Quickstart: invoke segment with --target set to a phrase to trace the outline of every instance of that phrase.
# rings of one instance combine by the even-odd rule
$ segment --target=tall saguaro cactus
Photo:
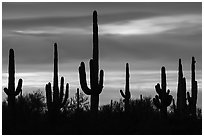
[[[8,106],[10,110],[11,113],[13,113],[15,109],[15,96],[19,95],[22,91],[22,84],[23,80],[21,79],[19,79],[17,88],[16,89],[15,91],[15,66],[14,51],[15,50],[11,49],[9,51],[9,64],[8,68],[9,72],[8,83],[8,88],[4,88],[4,92],[8,95]]]
[[[61,82],[60,89],[59,91],[58,82],[58,58],[57,45],[55,42],[54,47],[54,71],[53,88],[53,93],[51,89],[51,84],[49,81],[48,85],[47,83],[45,88],[46,90],[46,98],[47,102],[48,112],[51,116],[56,116],[59,112],[61,108],[65,105],[68,98],[69,92],[69,85],[67,82],[66,87],[65,96],[64,93],[64,77],[61,77]]]
[[[125,95],[121,89],[120,92],[123,98],[124,98],[125,106],[125,112],[127,112],[129,108],[129,101],[131,97],[130,91],[129,88],[129,77],[130,79],[129,70],[129,66],[127,62],[126,65],[126,80],[125,91]]]
[[[103,70],[100,70],[100,78],[98,78],[99,66],[99,57],[98,40],[98,30],[97,17],[97,13],[95,10],[93,13],[93,57],[94,58],[90,59],[90,88],[88,88],[86,78],[85,66],[84,62],[81,62],[81,64],[79,68],[79,72],[80,84],[82,89],[85,94],[90,95],[91,95],[91,110],[93,113],[97,113],[98,111],[99,99],[99,95],[102,91],[103,87],[103,78],[104,74]]]
[[[156,92],[159,94],[154,97],[156,98],[153,98],[153,103],[154,103],[156,107],[160,109],[161,113],[163,116],[167,116],[167,107],[171,104],[172,98],[172,97],[173,96],[169,95],[170,91],[169,88],[166,93],[166,87],[167,86],[166,82],[166,78],[165,67],[162,67],[161,70],[161,88],[159,83],[157,83],[156,87],[155,85]]]
[[[181,59],[179,59],[178,75],[178,82],[177,97],[177,111],[180,116],[183,116],[186,112],[186,80],[184,76],[183,78],[183,73],[182,68]]]
[[[190,98],[190,94],[188,91],[187,94],[187,99],[189,103],[190,114],[191,113],[195,118],[196,116],[196,112],[197,96],[197,81],[195,81],[195,64],[196,62],[194,57],[192,57],[191,72],[192,77],[191,82],[192,86],[191,84],[191,97]]]

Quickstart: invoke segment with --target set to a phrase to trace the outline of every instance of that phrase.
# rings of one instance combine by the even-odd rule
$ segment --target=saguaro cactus
[[[21,79],[19,79],[17,88],[16,89],[15,91],[15,66],[14,51],[15,50],[11,49],[9,51],[9,64],[8,68],[9,72],[8,83],[8,88],[4,88],[4,92],[8,95],[8,106],[12,114],[13,111],[14,113],[15,107],[15,96],[19,95],[22,91],[22,84],[23,80]]]
[[[181,59],[179,59],[178,75],[178,82],[177,97],[177,111],[180,116],[183,116],[186,112],[186,80],[184,76],[183,78],[183,73],[182,68]]]
[[[196,62],[194,57],[192,57],[191,72],[192,74],[191,85],[192,83],[191,87],[191,96],[190,98],[190,94],[188,91],[187,94],[187,98],[189,105],[190,112],[195,118],[196,116],[196,112],[197,96],[197,81],[195,81],[195,64]]]
[[[166,87],[167,86],[166,82],[166,78],[165,67],[162,67],[161,70],[161,88],[159,83],[157,83],[156,87],[155,85],[156,92],[159,94],[154,97],[156,98],[153,98],[153,102],[157,108],[159,108],[161,110],[161,114],[164,116],[167,116],[167,107],[171,104],[172,98],[172,97],[173,96],[169,95],[170,91],[169,88],[166,93]]]
[[[125,106],[125,112],[127,112],[129,108],[129,101],[131,97],[130,91],[129,88],[129,77],[130,79],[129,70],[129,66],[127,62],[126,65],[126,80],[125,91],[125,95],[121,89],[120,92],[123,98],[124,98]]]
[[[77,88],[77,94],[76,92],[77,100],[77,112],[79,112],[80,106],[80,100],[79,102],[80,98],[79,96],[80,92],[79,94],[79,88]]]
[[[45,88],[46,90],[46,98],[47,102],[48,112],[50,115],[55,116],[59,113],[60,109],[65,105],[68,98],[69,92],[69,85],[67,82],[66,87],[65,96],[64,93],[64,77],[61,77],[61,83],[60,90],[59,92],[58,81],[58,58],[57,45],[55,42],[54,47],[54,72],[53,89],[53,94],[51,88],[51,84],[49,81],[48,85],[47,83]]]
[[[85,66],[84,62],[81,62],[81,64],[79,68],[79,72],[80,84],[82,89],[85,94],[90,95],[91,95],[91,110],[93,113],[97,113],[98,111],[99,99],[99,95],[102,91],[103,87],[103,78],[104,74],[103,70],[100,70],[100,79],[98,78],[99,64],[99,58],[98,41],[98,32],[97,17],[97,13],[95,10],[93,13],[93,57],[90,61],[90,88],[88,88],[86,78]]]

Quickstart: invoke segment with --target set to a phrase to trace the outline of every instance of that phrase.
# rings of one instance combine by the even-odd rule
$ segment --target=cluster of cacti
[[[192,57],[191,72],[192,76],[191,83],[191,91],[192,97],[190,97],[190,93],[188,91],[186,94],[186,80],[183,76],[182,68],[181,59],[179,59],[179,63],[178,82],[177,101],[177,106],[176,111],[179,116],[183,117],[188,115],[189,114],[190,114],[195,117],[196,117],[196,112],[197,94],[197,81],[195,81],[195,62],[196,62],[194,57]],[[188,105],[186,101],[186,99],[188,101]],[[187,98],[186,96],[187,94]]]
[[[177,97],[177,106],[176,110],[177,108],[177,113],[181,116],[185,114],[186,112],[186,80],[184,76],[183,78],[183,72],[182,68],[181,59],[179,59],[178,75],[178,82]]]
[[[191,82],[192,86],[191,84],[191,97],[190,98],[190,93],[188,92],[187,91],[187,96],[189,111],[192,116],[196,117],[196,112],[197,96],[197,81],[195,81],[195,64],[196,62],[194,57],[192,57],[191,72],[192,77]]]
[[[167,107],[171,104],[172,100],[172,96],[168,94],[170,93],[170,92],[169,88],[166,92],[166,86],[167,86],[166,82],[166,78],[165,67],[162,67],[161,70],[161,88],[159,83],[155,86],[156,92],[159,94],[154,97],[156,98],[153,98],[153,102],[156,107],[160,109],[162,115],[167,116]]]
[[[81,88],[86,95],[90,95],[91,110],[93,114],[97,114],[98,110],[99,102],[99,95],[102,91],[103,87],[103,79],[104,73],[101,69],[99,75],[99,58],[98,35],[97,13],[95,10],[93,13],[93,56],[89,63],[90,63],[90,89],[87,85],[85,66],[84,62],[81,62],[79,69],[79,75]],[[188,91],[186,95],[186,80],[183,74],[181,59],[179,59],[178,76],[177,102],[176,106],[173,98],[173,106],[174,112],[179,114],[181,116],[185,115],[190,113],[191,115],[196,116],[196,108],[198,87],[197,86],[197,81],[195,81],[195,64],[196,62],[194,57],[192,57],[192,63],[191,67],[192,77],[191,85],[192,83],[191,92],[191,97]],[[57,45],[55,42],[54,47],[54,71],[53,88],[52,92],[50,81],[45,87],[46,93],[46,97],[48,112],[51,116],[56,116],[60,113],[60,109],[64,107],[68,99],[69,93],[69,85],[67,82],[65,93],[64,90],[64,77],[61,77],[61,84],[59,88],[58,83],[58,56]],[[8,88],[4,88],[4,92],[8,95],[8,106],[12,113],[15,109],[15,96],[22,94],[22,79],[19,79],[17,87],[15,91],[15,71],[14,50],[10,48],[9,55],[9,77]],[[161,87],[159,82],[155,87],[157,94],[153,100],[154,105],[161,111],[162,115],[167,116],[167,107],[171,104],[172,100],[172,95],[169,95],[170,89],[166,90],[167,85],[166,80],[166,76],[165,67],[161,67]],[[120,90],[121,95],[124,99],[125,107],[125,112],[129,112],[129,102],[131,97],[129,81],[130,76],[129,71],[129,65],[130,64],[126,63],[126,78],[125,91]],[[76,96],[77,98],[77,112],[80,108],[80,101],[79,88],[77,88]],[[111,100],[110,106],[112,111],[113,104]],[[142,95],[140,95],[141,102],[143,99]],[[186,102],[187,99],[188,105]]]
[[[59,91],[58,82],[58,58],[57,45],[55,42],[54,47],[54,72],[53,89],[53,93],[51,87],[51,83],[46,84],[45,91],[46,89],[46,96],[48,112],[51,116],[55,116],[59,114],[61,108],[65,105],[68,98],[69,92],[69,85],[67,82],[66,87],[65,96],[64,93],[64,77],[61,77],[61,82],[60,89]]]
[[[97,17],[97,13],[95,10],[93,13],[93,57],[90,61],[90,88],[88,88],[86,78],[85,66],[84,62],[81,62],[81,64],[79,68],[79,72],[80,84],[82,89],[85,94],[90,95],[91,95],[91,110],[93,113],[97,113],[98,111],[99,99],[99,95],[102,91],[103,87],[103,79],[104,73],[102,69],[100,72],[100,79],[98,78],[99,66],[99,57],[98,40],[98,30]]]
[[[124,99],[125,105],[125,112],[128,112],[129,106],[129,101],[131,97],[131,96],[129,88],[129,77],[130,79],[129,70],[129,66],[127,62],[126,65],[126,83],[125,88],[125,92],[124,94],[122,90],[120,90],[121,95]]]
[[[23,80],[21,79],[19,79],[17,88],[16,89],[15,91],[15,66],[14,51],[13,49],[10,49],[9,54],[9,64],[8,68],[9,72],[7,73],[9,73],[8,82],[8,88],[4,88],[4,92],[7,94],[8,98],[8,106],[11,114],[9,115],[13,115],[12,113],[16,112],[15,111],[15,97],[21,93],[22,93],[22,84]]]

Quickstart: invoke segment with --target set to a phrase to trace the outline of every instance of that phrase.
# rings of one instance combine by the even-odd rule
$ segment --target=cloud
[[[64,27],[66,28],[60,27],[39,27],[34,29],[18,30],[13,30],[13,33],[21,35],[26,35],[41,36],[59,35],[65,35],[63,34],[68,35],[66,34],[71,35],[69,34],[73,35],[77,35],[76,34],[78,35],[81,34],[79,35],[91,34],[91,30],[88,30],[80,28],[72,28]]]
[[[118,64],[129,62],[135,65],[136,68],[141,69],[149,69],[150,65],[152,69],[160,69],[160,66],[165,65],[169,65],[170,68],[176,68],[178,59],[180,58],[188,63],[190,62],[191,56],[195,56],[198,63],[198,68],[201,69],[202,65],[202,37],[201,32],[195,34],[189,33],[183,33],[182,35],[179,33],[163,33],[155,35],[128,35],[128,37],[121,35],[99,35],[100,60],[104,62],[105,65],[111,65],[110,68],[118,69],[116,68],[121,66],[116,64]],[[8,37],[4,37],[2,41],[3,46],[2,53],[3,58],[2,59],[3,66],[8,63],[8,52],[9,48],[14,48],[16,57],[16,62],[19,66],[26,65],[30,66],[29,68],[40,68],[44,65],[49,65],[53,63],[53,43],[56,42],[58,43],[59,54],[59,58],[60,64],[74,62],[78,62],[76,69],[81,61],[85,61],[87,64],[92,55],[92,34],[83,35],[74,33],[74,35],[70,34],[54,35],[49,35],[45,37],[40,34],[22,34],[17,35]],[[91,27],[90,29],[86,30],[92,31]],[[39,35],[39,37],[35,36]]]
[[[172,33],[179,34],[177,33],[183,34],[196,33],[201,30],[202,26],[202,18],[200,14],[193,14],[171,15],[164,15],[149,13],[145,13],[145,12],[140,15],[140,12],[136,12],[135,14],[131,13],[124,13],[123,12],[124,16],[117,17],[120,15],[115,13],[111,19],[111,15],[102,15],[103,20],[99,24],[99,35],[121,35],[125,36],[130,35],[150,35],[164,33]],[[92,34],[92,28],[90,20],[88,16],[83,16],[81,17],[57,17],[41,18],[25,19],[3,20],[3,25],[4,31],[8,31],[15,34],[22,35],[27,35],[42,36],[70,34],[72,35],[79,34],[77,35]]]
[[[46,26],[53,27],[79,27],[90,26],[88,25],[92,24],[92,14],[88,13],[87,14],[87,15],[76,16],[72,16],[72,17],[64,15],[62,16],[55,16],[35,17],[19,18],[3,19],[2,22],[3,29],[24,29],[40,27],[48,27]],[[114,22],[112,21],[117,21],[134,19],[138,19],[150,17],[155,16],[161,15],[159,13],[147,12],[140,12],[136,11],[138,12],[126,12],[110,13],[100,14],[98,15],[98,19],[100,24]]]
[[[171,33],[176,33],[177,31],[175,30],[180,29],[187,29],[189,30],[188,33],[192,33],[192,29],[191,28],[197,27],[196,31],[201,30],[202,19],[201,15],[194,14],[196,15],[180,15],[155,17],[144,19],[135,20],[123,21],[100,25],[100,34],[103,35],[109,34],[116,35],[146,35],[151,34],[166,33],[173,32]]]
[[[186,4],[182,5],[181,3],[177,4],[160,4],[164,6],[157,8],[156,4],[146,4],[140,4],[147,7],[144,11],[141,7],[136,10],[117,10],[111,9],[112,12],[99,12],[98,16],[99,32],[99,37],[100,57],[101,61],[108,62],[107,67],[112,62],[116,67],[118,62],[140,62],[140,67],[135,67],[142,69],[150,67],[146,64],[151,64],[152,69],[165,64],[167,62],[171,63],[176,62],[180,57],[183,60],[189,61],[192,56],[196,56],[197,62],[201,62],[202,54],[201,50],[202,44],[201,37],[202,32],[200,8],[194,8],[200,4],[194,4],[193,8],[185,8],[193,5]],[[2,61],[5,65],[8,61],[8,52],[9,48],[14,48],[17,62],[20,66],[25,65],[31,66],[34,65],[40,68],[45,65],[49,65],[53,63],[53,43],[57,42],[59,46],[60,63],[68,64],[68,63],[73,62],[88,61],[92,55],[92,17],[90,13],[77,14],[81,16],[65,16],[66,14],[62,16],[56,16],[56,15],[45,17],[34,15],[28,18],[4,18],[2,22],[3,32],[3,38],[2,42],[3,46],[2,53],[3,56]],[[172,5],[175,9],[174,11],[166,10],[164,7],[171,9]],[[118,7],[122,8],[123,7],[120,3]],[[185,6],[180,9],[177,8],[181,6]]]

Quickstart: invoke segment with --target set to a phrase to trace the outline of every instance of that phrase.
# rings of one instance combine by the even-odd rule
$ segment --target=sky
[[[190,70],[192,55],[196,60],[196,78],[199,90],[198,97],[198,105],[201,106],[202,76],[202,2],[193,2],[183,3],[176,2],[166,3],[156,2],[151,3],[149,2],[142,3],[136,2],[132,3],[118,2],[109,3],[90,2],[84,3],[80,2],[76,3],[66,2],[33,3],[31,2],[27,3],[23,2],[19,3],[7,2],[2,2],[2,74],[3,88],[7,87],[8,79],[8,53],[10,48],[15,49],[16,73],[16,83],[19,78],[23,78],[23,92],[27,93],[41,88],[44,94],[44,86],[49,82],[53,83],[53,45],[56,41],[58,45],[59,65],[59,77],[64,76],[65,82],[70,84],[70,96],[74,95],[76,88],[80,88],[78,69],[81,61],[85,62],[87,77],[89,82],[89,61],[92,56],[92,12],[97,9],[98,15],[99,35],[100,69],[103,69],[105,73],[104,78],[104,88],[100,96],[100,105],[110,103],[110,99],[119,100],[121,97],[119,90],[125,88],[125,64],[129,62],[130,72],[130,90],[133,98],[139,98],[139,95],[155,97],[156,93],[154,87],[158,83],[160,83],[160,71],[162,66],[166,66],[167,81],[167,85],[176,100],[178,74],[178,59],[182,59],[184,75],[187,79],[187,91],[191,91],[191,74]],[[4,93],[1,94],[5,97]]]

